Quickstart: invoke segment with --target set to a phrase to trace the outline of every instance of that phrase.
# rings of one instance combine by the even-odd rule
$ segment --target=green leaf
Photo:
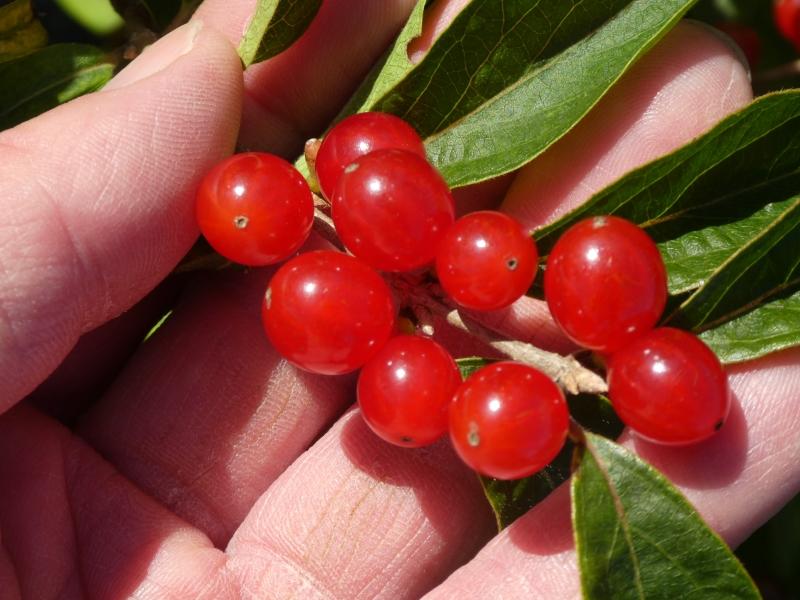
[[[112,0],[112,4],[117,12],[127,21],[140,22],[155,32],[160,32],[165,30],[170,26],[182,7],[182,0]]]
[[[776,204],[779,209],[770,223],[765,225],[756,235],[724,261],[705,282],[665,320],[697,331],[708,329],[725,322],[758,306],[773,296],[800,288],[800,197]]]
[[[585,449],[579,470],[572,477],[572,515],[584,598],[589,600],[662,599],[681,598],[703,600],[758,599],[759,594],[749,576],[724,543],[703,521],[686,499],[658,472],[633,454],[605,438],[587,432]]]
[[[542,254],[547,254],[561,234],[575,222],[592,215],[618,215],[641,225],[659,242],[675,239],[687,232],[737,222],[772,202],[781,201],[796,195],[800,186],[800,89],[762,97],[720,123],[710,131],[676,151],[633,171],[597,194],[586,203],[555,222],[536,231],[533,235]],[[708,267],[714,268],[720,263],[711,261],[694,277],[683,274],[673,287],[684,289],[697,287],[705,280]],[[673,263],[679,261],[676,253]]]
[[[375,107],[381,98],[390,92],[392,88],[400,83],[403,79],[414,67],[408,57],[408,44],[421,33],[426,0],[418,0],[416,5],[403,28],[391,46],[382,58],[373,68],[356,93],[341,112],[337,120],[351,114],[367,111]]]
[[[0,35],[6,35],[7,33],[25,25],[34,19],[31,3],[31,0],[13,0],[12,2],[0,7]]]
[[[456,359],[456,362],[461,374],[462,379],[465,379],[473,373],[484,366],[490,364],[494,360],[478,357],[467,357]]]
[[[47,42],[47,32],[33,13],[30,0],[15,0],[9,4],[0,7],[0,63],[13,59],[44,46]]]
[[[768,354],[800,345],[800,291],[795,293],[769,302],[742,316],[732,320],[716,328],[701,333],[700,338],[713,349],[723,363],[736,363],[756,359]]]
[[[546,254],[566,228],[589,215],[612,214],[627,218],[643,226],[658,243],[668,271],[671,300],[666,322],[702,333],[724,362],[738,362],[800,344],[800,321],[796,319],[792,296],[800,287],[800,196],[800,91],[794,90],[762,97],[683,148],[630,173],[557,222],[534,233],[539,249]],[[732,320],[736,321],[715,334],[710,331]]]
[[[600,2],[552,0],[532,3],[527,0],[473,0],[440,38],[419,66],[374,108],[401,115],[418,128],[426,140],[429,157],[453,187],[471,184],[512,171],[544,151],[580,121],[621,76],[679,20],[695,0],[611,0]]]
[[[322,4],[322,0],[259,0],[255,13],[247,28],[238,50],[245,67],[267,59],[285,50],[307,29]]]
[[[12,61],[0,64],[0,130],[8,128],[83,94],[99,89],[112,77],[115,65],[103,51],[90,45],[74,44],[55,44]]]
[[[695,290],[706,282],[722,264],[755,240],[765,231],[774,226],[797,200],[791,199],[784,201],[771,203],[751,214],[727,224],[724,220],[707,218],[710,226],[695,230],[691,230],[677,238],[664,241],[659,246],[669,273],[669,290],[671,294],[678,295]],[[733,206],[725,220],[731,220],[736,214]]]
[[[574,447],[568,441],[554,461],[543,470],[529,477],[518,480],[505,481],[482,476],[480,478],[484,492],[495,516],[499,531],[508,526],[544,499],[561,484],[569,478],[572,452]]]

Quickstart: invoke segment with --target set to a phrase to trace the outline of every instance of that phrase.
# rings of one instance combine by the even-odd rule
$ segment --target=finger
[[[213,548],[206,538],[137,490],[83,443],[63,428],[27,407],[19,406],[0,417],[0,500],[0,525],[3,547],[13,568],[14,586],[0,588],[2,597],[18,585],[21,598],[135,598],[159,600],[166,598],[205,598],[222,600],[233,596],[222,575],[226,561],[223,553]],[[2,554],[0,550],[0,582],[4,575]]]
[[[184,298],[159,332],[144,344],[100,403],[89,414],[80,427],[81,434],[126,476],[181,517],[203,530],[221,548],[258,498],[271,483],[353,400],[353,377],[321,377],[300,372],[283,361],[267,343],[260,318],[260,305],[271,271],[262,269],[243,274],[233,273],[203,278],[185,290]]]
[[[235,275],[213,279],[187,292],[187,301],[177,308],[164,330],[141,351],[101,403],[90,414],[81,428],[83,435],[133,481],[191,523],[205,531],[217,545],[224,546],[255,501],[272,482],[353,400],[353,378],[312,377],[287,366],[266,344],[258,314],[269,271],[255,271],[245,276]],[[398,27],[396,13],[401,3],[367,3],[361,12],[332,1],[321,8],[324,27],[309,30],[307,49],[290,61],[329,62],[335,48],[352,65],[362,64],[368,58],[360,49],[354,58],[350,37],[341,33],[349,28],[362,27],[361,38],[371,39],[375,32]],[[251,3],[222,4],[206,1],[199,16],[224,28],[234,40]],[[351,20],[375,14],[377,10],[381,14],[368,26]],[[277,78],[270,84],[267,75],[263,82],[279,89],[282,84]],[[340,81],[318,81],[322,88]],[[303,64],[294,78],[310,66]],[[348,19],[345,29],[339,22],[335,20]]]
[[[306,139],[319,135],[334,117],[402,26],[414,5],[414,0],[394,0],[378,2],[371,0],[330,0],[322,3],[319,12],[304,35],[286,51],[271,59],[248,69],[245,80],[246,90],[240,145],[247,148],[266,150],[290,157],[298,156]],[[253,1],[206,0],[197,13],[209,23],[220,24],[233,43],[238,44],[254,6]]]
[[[275,482],[254,508],[228,547],[229,563],[246,589],[253,590],[254,596],[303,597],[312,589],[324,597],[349,598],[417,598],[465,561],[493,534],[494,522],[474,474],[458,460],[446,442],[414,451],[392,446],[379,439],[368,429],[357,410],[347,414],[318,442]]]
[[[99,399],[141,343],[148,331],[172,306],[179,291],[177,278],[170,277],[129,310],[101,326],[83,335],[56,370],[30,394],[24,400],[44,413],[69,426],[73,426],[77,418]]]
[[[183,27],[149,49],[102,92],[79,99],[0,135],[0,215],[0,366],[1,412],[31,390],[58,365],[81,334],[126,310],[155,286],[188,250],[197,235],[193,212],[193,190],[200,175],[232,148],[237,130],[240,101],[241,73],[237,57],[226,40],[211,30],[194,25]]]
[[[8,600],[21,600],[20,586],[16,575],[14,566],[8,553],[2,543],[2,539],[0,536],[0,588],[7,594]]]

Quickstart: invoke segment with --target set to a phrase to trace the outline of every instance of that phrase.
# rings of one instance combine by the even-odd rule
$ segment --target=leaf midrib
[[[644,593],[643,584],[641,580],[641,571],[638,558],[635,552],[629,524],[626,519],[627,514],[615,486],[612,481],[606,465],[605,465],[597,452],[596,452],[593,444],[587,440],[587,449],[591,453],[601,475],[606,482],[608,490],[614,504],[615,511],[618,517],[619,527],[622,531],[627,543],[629,556],[634,570],[634,578],[638,595],[643,600],[646,598]]]

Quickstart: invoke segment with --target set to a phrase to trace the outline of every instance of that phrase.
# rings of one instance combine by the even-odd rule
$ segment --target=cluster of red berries
[[[452,195],[444,180],[426,158],[423,143],[413,128],[395,116],[366,112],[343,120],[326,135],[317,152],[315,170],[322,193],[328,201],[337,234],[352,255],[330,250],[311,251],[292,257],[273,275],[264,297],[261,314],[267,336],[277,351],[297,367],[319,374],[342,374],[360,369],[356,395],[365,421],[382,438],[400,446],[417,447],[432,443],[449,430],[455,450],[473,469],[496,478],[513,479],[531,475],[553,461],[567,437],[570,416],[562,390],[536,368],[513,362],[499,362],[484,367],[462,382],[457,364],[444,348],[428,337],[396,334],[396,306],[391,289],[379,273],[413,273],[433,266],[443,289],[456,304],[475,310],[493,310],[510,305],[530,288],[539,262],[535,243],[518,222],[500,212],[478,211],[456,220]],[[606,217],[583,222],[563,235],[549,258],[545,278],[546,295],[554,316],[570,338],[589,348],[611,354],[609,374],[612,398],[624,421],[648,437],[668,442],[692,442],[713,432],[727,411],[727,399],[716,402],[714,384],[728,385],[715,356],[695,337],[673,329],[652,330],[664,306],[666,291],[664,267],[655,245],[639,228],[621,219]],[[314,217],[314,199],[306,181],[288,162],[267,154],[245,152],[218,164],[203,180],[198,193],[197,218],[204,236],[219,253],[238,263],[257,267],[277,263],[295,254],[309,236]],[[650,400],[655,393],[674,402],[653,406]]]
[[[544,279],[545,297],[552,315],[565,334],[576,343],[607,357],[609,395],[615,410],[622,421],[643,437],[666,444],[687,444],[705,440],[721,427],[729,411],[730,399],[727,378],[715,354],[693,334],[669,327],[655,328],[667,302],[667,280],[663,260],[654,242],[641,228],[621,218],[606,216],[586,219],[574,225],[559,238],[548,257]]]

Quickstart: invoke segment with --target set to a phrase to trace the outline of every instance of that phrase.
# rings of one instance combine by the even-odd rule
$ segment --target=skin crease
[[[319,378],[300,374],[277,359],[260,332],[258,307],[270,270],[196,277],[164,329],[142,346],[103,399],[83,419],[76,434],[24,403],[10,408],[60,362],[79,335],[131,306],[165,276],[194,240],[191,193],[204,169],[232,149],[242,100],[238,58],[214,27],[236,42],[254,2],[207,0],[199,13],[206,27],[181,29],[146,52],[110,89],[66,105],[0,136],[0,199],[15,198],[0,214],[0,411],[0,489],[15,492],[0,494],[0,591],[8,598],[363,598],[443,597],[577,598],[578,582],[565,488],[493,539],[492,519],[473,475],[458,462],[446,442],[418,450],[395,449],[375,437],[352,410],[353,378]],[[640,62],[589,118],[518,176],[503,207],[533,226],[581,201],[629,169],[690,139],[750,99],[747,75],[729,48],[695,24],[682,24]],[[792,350],[729,370],[735,397],[733,417],[720,434],[699,447],[661,448],[629,438],[626,443],[670,476],[722,536],[736,545],[797,492],[800,475],[797,440],[800,429],[800,351]],[[324,26],[314,25],[294,50],[247,73],[244,121],[251,143],[278,150],[298,147],[307,127],[315,134],[398,28],[413,2],[363,2],[362,11],[341,0],[324,3]],[[522,302],[497,319],[498,326],[528,338],[547,323],[539,308]],[[170,52],[181,56],[158,72]],[[535,175],[558,169],[562,179]],[[313,238],[307,248],[325,246]]]

